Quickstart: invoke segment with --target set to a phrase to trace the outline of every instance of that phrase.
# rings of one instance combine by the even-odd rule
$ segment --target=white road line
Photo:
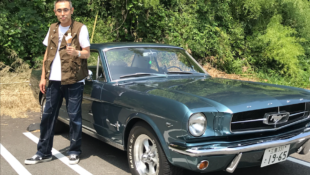
[[[291,157],[288,157],[287,160],[300,164],[305,166],[310,167],[310,163],[302,160]]]
[[[11,166],[19,175],[31,175],[31,174],[16,158],[3,146],[0,142],[0,153],[4,158]]]
[[[72,169],[79,174],[86,175],[92,175],[92,174],[77,164],[73,165],[71,165],[67,162],[69,162],[69,159],[64,155],[58,151],[56,149],[52,148],[52,154],[56,157],[61,161]],[[36,143],[38,143],[39,139],[40,138],[38,138],[31,133],[30,132],[27,132],[23,133],[23,134]]]

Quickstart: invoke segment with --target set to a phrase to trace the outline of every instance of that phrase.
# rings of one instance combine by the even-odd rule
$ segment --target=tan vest
[[[88,76],[87,59],[81,59],[77,57],[71,56],[66,53],[66,42],[65,38],[70,32],[72,36],[72,42],[77,50],[82,50],[79,41],[79,35],[81,28],[84,24],[72,20],[72,24],[66,33],[65,33],[59,48],[59,52],[61,61],[61,85],[73,84],[83,79]],[[47,58],[44,63],[45,71],[45,80],[49,80],[51,65],[56,55],[57,50],[58,46],[59,36],[58,28],[60,24],[60,22],[52,24],[51,23],[48,41],[47,52]]]

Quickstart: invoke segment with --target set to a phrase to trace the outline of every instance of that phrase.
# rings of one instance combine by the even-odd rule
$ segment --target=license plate
[[[265,150],[261,165],[261,167],[264,167],[273,164],[277,164],[275,163],[281,162],[286,160],[288,156],[290,145],[283,145],[285,146],[281,146],[270,148]]]

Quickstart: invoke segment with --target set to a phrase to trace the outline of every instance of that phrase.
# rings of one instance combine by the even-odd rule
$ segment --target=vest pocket
[[[71,64],[70,68],[71,66],[71,73],[74,75],[71,77],[75,77],[76,80],[78,78],[78,74],[80,71],[81,63],[79,59],[77,58],[72,58]]]

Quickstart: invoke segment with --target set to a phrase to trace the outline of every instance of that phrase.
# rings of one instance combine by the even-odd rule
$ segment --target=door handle
[[[107,119],[106,120],[111,126],[116,127],[117,131],[119,131],[120,125],[118,121],[117,120],[116,124],[109,123],[111,122]]]

